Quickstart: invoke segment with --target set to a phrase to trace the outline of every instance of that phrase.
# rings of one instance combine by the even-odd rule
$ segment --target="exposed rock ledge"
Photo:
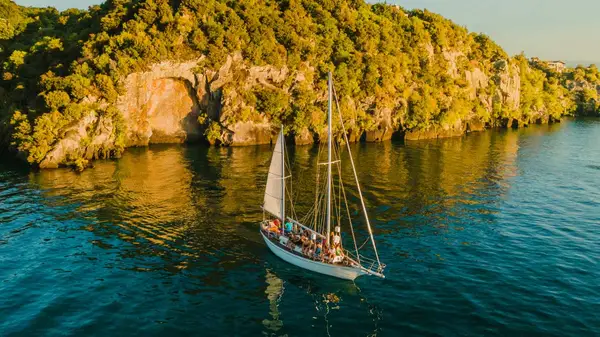
[[[118,98],[116,106],[123,116],[125,127],[125,146],[146,146],[153,143],[178,143],[206,139],[211,143],[232,146],[270,143],[277,132],[265,114],[256,110],[254,104],[246,102],[244,94],[256,89],[277,91],[288,96],[294,86],[303,85],[315,91],[317,102],[323,102],[327,96],[314,86],[315,69],[304,63],[297,72],[291,74],[286,66],[279,68],[272,66],[253,66],[244,61],[240,53],[230,55],[218,71],[198,73],[197,66],[202,59],[176,63],[164,62],[153,65],[147,71],[131,74],[123,80],[124,94]],[[362,111],[371,111],[373,122],[368,130],[349,127],[349,141],[354,142],[364,137],[368,142],[377,142],[390,139],[395,132],[403,131],[407,140],[460,136],[467,132],[484,130],[485,124],[476,116],[458,121],[452,125],[435,126],[424,130],[404,130],[402,124],[407,104],[403,98],[397,98],[392,107],[378,107],[373,96],[356,103],[351,97],[341,97],[352,110],[359,106]],[[107,156],[115,147],[115,127],[111,119],[91,110],[86,116],[63,131],[64,137],[59,140],[41,163],[40,167],[56,167],[79,159],[83,161]],[[476,67],[462,74],[457,71],[455,62],[464,55],[458,53],[444,53],[442,57],[448,58],[450,76],[464,78],[468,84],[472,99],[479,99],[490,113],[494,102],[500,102],[516,109],[519,105],[520,83],[518,69],[504,60],[495,64],[496,73],[490,77]],[[324,132],[306,127],[292,135],[296,144],[307,144],[324,139]],[[485,89],[490,81],[494,81],[498,89],[493,96],[478,94],[479,89]],[[512,126],[515,122],[505,121],[506,126]],[[520,127],[523,121],[518,121]]]
[[[78,165],[85,165],[89,159],[107,158],[109,155],[115,141],[114,127],[112,119],[104,116],[98,116],[95,111],[91,111],[75,123],[67,127],[64,131],[64,137],[58,141],[40,164],[40,168],[56,168],[62,164],[73,164],[80,159],[84,161],[76,164]]]
[[[130,74],[124,81],[125,94],[118,99],[117,107],[121,112],[125,120],[127,128],[126,146],[144,146],[150,143],[181,143],[187,140],[201,139],[202,134],[197,119],[200,112],[200,108],[197,95],[198,80],[194,74],[193,70],[198,61],[174,64],[169,61],[154,65],[148,72]]]
[[[218,72],[195,73],[195,69],[202,59],[179,63],[165,62],[155,64],[147,71],[130,74],[123,80],[124,94],[118,98],[116,106],[123,116],[126,131],[125,138],[125,146],[144,146],[155,143],[180,143],[204,139],[206,126],[198,122],[200,116],[219,125],[218,142],[225,145],[246,145],[270,143],[273,134],[271,125],[268,119],[257,112],[253,110],[249,120],[233,122],[228,122],[245,107],[244,102],[236,98],[236,93],[231,90],[224,96],[223,91],[228,84],[238,80],[234,75],[241,72],[245,74],[245,87],[262,86],[268,87],[287,79],[287,68],[278,69],[269,66],[255,67],[247,67],[241,58],[241,54],[231,55]],[[47,154],[40,164],[41,168],[54,168],[59,166],[72,164],[76,159],[85,161],[107,156],[115,147],[115,130],[112,119],[91,110],[88,114],[62,131],[63,136]],[[303,142],[308,143],[313,141],[307,129],[300,137],[304,137]]]

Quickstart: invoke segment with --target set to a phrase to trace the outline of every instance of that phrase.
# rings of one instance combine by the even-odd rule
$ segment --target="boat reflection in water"
[[[269,317],[262,320],[266,335],[309,335],[318,334],[322,331],[324,335],[337,335],[341,332],[347,331],[346,327],[337,323],[344,314],[344,308],[351,307],[354,311],[358,305],[364,309],[364,315],[372,318],[373,326],[367,327],[359,335],[375,336],[379,331],[378,324],[382,316],[382,310],[376,306],[372,306],[356,284],[337,280],[327,286],[316,278],[299,276],[283,272],[277,273],[278,268],[265,267],[265,281],[267,285],[264,292],[268,301],[269,309]],[[300,314],[303,317],[312,317],[312,321],[305,321],[305,325],[300,331],[297,325],[297,318]],[[294,325],[293,330],[289,330],[292,326],[285,326],[285,320],[288,316],[289,323]]]
[[[266,282],[268,285],[265,292],[269,301],[269,313],[272,319],[264,319],[262,322],[266,329],[270,331],[275,332],[279,331],[283,327],[283,322],[280,318],[279,303],[284,292],[283,281],[274,274],[268,269],[266,269]]]

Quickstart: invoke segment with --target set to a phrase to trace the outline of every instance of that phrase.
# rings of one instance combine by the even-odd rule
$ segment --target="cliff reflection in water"
[[[257,259],[258,252],[264,250],[256,231],[256,224],[261,218],[262,193],[271,155],[271,146],[223,148],[196,146],[156,146],[149,149],[129,149],[119,161],[96,161],[95,167],[78,174],[66,169],[40,171],[30,175],[30,181],[41,188],[49,205],[75,205],[74,213],[93,222],[83,228],[98,235],[93,244],[109,249],[117,249],[119,242],[127,242],[130,246],[117,252],[124,257],[139,259],[129,267],[138,270],[166,269],[174,272],[188,267],[190,263],[214,263],[233,266],[241,261]],[[474,207],[478,213],[494,213],[493,203],[507,191],[509,184],[505,182],[516,174],[515,162],[519,146],[519,137],[525,132],[508,130],[477,133],[461,138],[402,143],[351,144],[368,207],[375,224],[375,233],[382,235],[404,230],[410,235],[416,234],[415,224],[431,227],[428,231],[418,230],[418,235],[441,235],[452,229],[464,230],[464,227],[451,227],[452,218],[470,217]],[[293,193],[299,217],[310,207],[314,199],[315,169],[318,158],[318,146],[301,146],[288,149],[294,176]],[[358,212],[358,197],[349,165],[344,165],[343,172],[354,212]],[[359,216],[356,221],[360,241],[366,238],[363,221]],[[348,164],[347,152],[341,158]],[[415,217],[423,221],[412,221]]]
[[[52,170],[44,170],[31,175],[31,181],[41,188],[52,206],[69,205],[76,206],[75,214],[92,222],[83,228],[100,236],[92,242],[98,246],[109,249],[117,249],[120,256],[138,258],[162,256],[172,263],[160,266],[140,261],[131,267],[139,271],[161,268],[180,269],[186,267],[186,256],[198,256],[185,240],[194,224],[199,211],[206,202],[203,198],[196,198],[191,189],[192,174],[182,149],[174,147],[160,147],[149,150],[134,149],[117,161],[97,161],[95,167],[78,174],[66,169]],[[131,244],[122,248],[116,239]]]
[[[86,224],[78,228],[94,233],[93,245],[121,257],[105,267],[145,272],[164,271],[174,275],[186,271],[185,293],[200,296],[209,289],[245,288],[235,276],[240,272],[255,273],[259,283],[264,270],[263,264],[275,264],[273,271],[267,271],[265,292],[269,301],[269,318],[263,318],[264,328],[273,333],[285,328],[285,318],[294,308],[279,305],[283,301],[284,284],[289,283],[286,291],[304,299],[304,306],[314,308],[315,321],[310,323],[328,333],[329,315],[341,316],[345,304],[354,303],[373,316],[374,325],[364,329],[377,331],[377,318],[382,315],[378,308],[370,306],[357,289],[334,282],[330,290],[303,278],[304,273],[270,255],[257,233],[257,222],[263,217],[260,207],[272,149],[268,146],[229,148],[194,146],[159,146],[146,149],[131,149],[118,161],[98,161],[94,168],[78,174],[68,170],[41,171],[30,175],[30,182],[39,186],[48,205],[72,207],[76,217],[86,219]],[[454,232],[463,231],[473,213],[491,215],[487,221],[494,222],[494,203],[506,193],[510,185],[508,181],[515,175],[520,132],[510,130],[502,132],[482,132],[462,138],[405,143],[351,144],[378,242],[387,259],[425,259],[438,254],[430,247],[409,250],[388,242],[390,237],[435,235],[446,240],[455,240]],[[319,160],[317,146],[301,146],[288,148],[294,176],[293,190],[299,215],[310,207],[314,199],[315,167]],[[346,164],[342,170],[355,213],[359,210],[358,198],[350,167]],[[367,236],[362,218],[356,217],[357,235],[362,242]],[[469,234],[457,240],[469,244]],[[345,151],[341,159],[349,163]]]

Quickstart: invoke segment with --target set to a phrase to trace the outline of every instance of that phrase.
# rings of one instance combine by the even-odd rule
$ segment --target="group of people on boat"
[[[336,232],[330,232],[329,244],[320,234],[317,239],[317,234],[311,230],[305,229],[297,225],[290,222],[286,222],[282,229],[281,223],[279,219],[267,222],[264,228],[267,232],[278,238],[282,236],[287,239],[285,245],[288,249],[304,255],[304,256],[317,261],[328,263],[343,263],[345,264],[349,262],[345,255],[343,250],[339,231],[339,227],[336,227]]]

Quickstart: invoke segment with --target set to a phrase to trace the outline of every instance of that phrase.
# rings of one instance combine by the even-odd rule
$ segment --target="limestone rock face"
[[[115,105],[123,117],[125,133],[124,146],[146,146],[153,143],[180,143],[199,140],[204,138],[207,126],[200,123],[199,118],[218,124],[218,143],[224,145],[250,145],[271,143],[279,128],[274,128],[267,117],[245,102],[239,89],[250,90],[257,87],[281,91],[281,82],[287,80],[290,75],[286,66],[279,68],[268,66],[249,66],[243,59],[240,52],[228,57],[224,65],[216,71],[207,71],[198,74],[195,69],[202,58],[187,62],[164,62],[153,65],[147,71],[132,73],[121,81],[125,91],[117,100]],[[107,156],[115,147],[115,127],[111,118],[101,115],[91,110],[85,117],[61,131],[64,135],[48,153],[39,166],[49,168],[67,164],[76,159],[88,160]],[[302,135],[302,143],[312,143],[312,136],[307,128]],[[305,80],[307,75],[300,73],[295,75],[297,79]],[[239,115],[246,113],[248,118],[240,120]],[[106,106],[107,102],[97,102],[102,106]],[[89,102],[96,102],[91,97]]]
[[[125,94],[118,98],[117,107],[121,112],[125,120],[127,127],[126,146],[144,146],[150,143],[179,143],[201,139],[202,132],[197,121],[200,111],[196,90],[197,80],[193,70],[197,66],[197,61],[182,63],[164,62],[153,66],[149,71],[131,74],[124,80]]]
[[[209,138],[210,143],[232,146],[239,146],[261,144],[267,144],[271,142],[279,130],[279,126],[271,125],[269,119],[252,104],[248,102],[244,95],[256,89],[265,90],[287,94],[289,87],[281,88],[281,83],[290,76],[287,66],[279,68],[272,66],[252,66],[245,62],[240,52],[229,56],[223,66],[214,74],[206,74],[205,80],[209,83],[203,101],[205,103],[204,110],[210,122],[216,123],[218,130],[214,140]]]
[[[427,130],[409,131],[405,132],[405,140],[409,141],[429,139],[443,138],[452,137],[456,137],[464,135],[465,131],[463,128],[458,129],[448,129],[446,130],[442,128],[438,127],[433,127]]]
[[[464,53],[463,53],[459,51],[445,50],[441,53],[444,58],[448,63],[447,71],[449,75],[455,78],[459,77],[460,75],[458,68],[458,62],[459,58],[464,57]]]
[[[229,146],[267,144],[274,141],[280,126],[270,119],[269,109],[286,109],[276,104],[287,104],[298,88],[307,93],[305,98],[312,110],[305,113],[304,127],[292,132],[295,144],[301,145],[326,140],[324,107],[327,100],[327,90],[316,79],[317,70],[309,64],[304,63],[292,72],[287,66],[253,65],[238,52],[228,56],[220,68],[214,70],[202,70],[198,66],[204,58],[183,62],[162,62],[151,66],[145,71],[131,74],[122,79],[123,93],[114,104],[123,117],[125,137],[125,146],[146,146],[152,143],[179,143],[205,139],[214,144]],[[379,142],[391,139],[394,133],[402,131],[406,140],[414,140],[460,136],[468,132],[481,131],[490,125],[490,121],[474,112],[466,117],[462,116],[449,122],[418,130],[407,129],[404,122],[410,112],[407,97],[419,84],[408,84],[404,92],[395,97],[338,97],[349,141],[356,142],[363,137],[369,142]],[[460,90],[464,90],[470,99],[480,101],[489,116],[493,115],[494,104],[499,103],[511,110],[518,110],[520,105],[520,69],[513,61],[502,60],[483,66],[468,60],[465,52],[445,50],[437,54],[431,45],[420,46],[431,60],[438,58],[447,63],[447,74],[461,83]],[[64,135],[42,161],[40,167],[55,167],[69,162],[74,158],[92,159],[105,156],[116,147],[117,138],[115,121],[91,110],[85,117],[61,131]],[[531,120],[504,120],[493,126],[518,127],[534,122],[548,123],[547,115],[542,111],[531,116]],[[441,104],[446,107],[452,106],[452,97],[444,96]],[[368,123],[359,123],[365,114],[369,115]],[[257,104],[260,94],[262,100],[269,104]],[[338,124],[337,115],[334,115],[334,124]],[[102,107],[107,102],[96,102]]]
[[[510,64],[505,60],[496,61],[495,68],[499,70],[498,74],[495,77],[496,84],[498,85],[499,89],[497,93],[497,99],[503,102],[512,110],[518,110],[520,105],[520,86],[521,88],[519,69],[516,65]]]
[[[47,154],[44,159],[40,164],[40,168],[56,168],[71,161],[79,158],[92,159],[96,159],[100,157],[108,157],[109,153],[113,146],[115,139],[112,119],[104,116],[99,117],[95,111],[91,111],[82,118],[68,127],[64,131],[64,135]]]
[[[181,63],[164,62],[153,66],[148,71],[130,74],[123,81],[125,94],[118,98],[116,106],[123,116],[126,131],[125,146],[145,146],[151,143],[177,143],[200,139],[202,131],[198,122],[200,107],[197,96],[197,79],[192,69],[197,66],[197,61]],[[115,126],[112,118],[91,110],[80,120],[60,131],[64,135],[47,154],[40,164],[41,168],[53,168],[68,164],[77,159],[89,160],[101,157],[108,157],[115,148]],[[94,103],[93,97],[87,100]],[[99,102],[104,107],[106,103]]]
[[[442,138],[455,137],[464,135],[467,130],[467,123],[461,120],[454,122],[456,123],[440,126],[436,126],[423,130],[410,130],[405,133],[405,140],[411,141],[416,140]]]
[[[234,124],[222,134],[222,139],[225,144],[240,146],[262,144],[270,144],[272,137],[271,126],[268,120],[266,118],[261,122],[250,121],[246,122],[239,122]]]
[[[470,95],[471,99],[475,99],[477,96],[477,90],[482,89],[486,89],[488,86],[489,77],[479,68],[475,68],[472,70],[467,70],[465,73],[466,79],[469,84],[470,91]]]
[[[466,132],[476,132],[485,130],[485,123],[479,119],[475,118],[472,119],[466,123],[465,128]]]
[[[377,128],[366,132],[366,142],[379,142],[391,139],[394,132],[396,131],[393,125],[392,118],[392,110],[388,108],[378,110],[377,119]]]
[[[313,134],[307,129],[309,128],[303,128],[302,130],[294,135],[294,143],[297,145],[303,145],[312,144],[314,141]]]

